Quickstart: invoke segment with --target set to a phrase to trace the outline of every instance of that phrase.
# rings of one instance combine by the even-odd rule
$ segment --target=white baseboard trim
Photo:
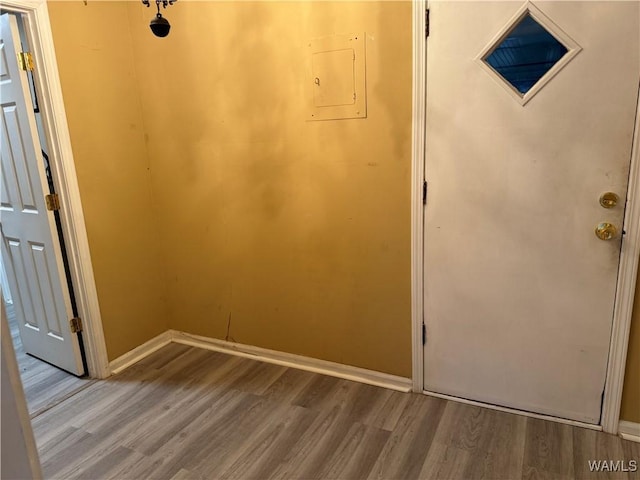
[[[632,441],[640,443],[640,423],[638,423],[621,420],[619,423],[618,433],[623,439]]]
[[[423,394],[460,403],[486,408],[503,412],[550,421],[598,431],[602,431],[603,429],[601,425],[590,424],[588,423],[540,414],[491,404],[457,397],[450,395],[427,391],[423,391]]]
[[[265,362],[299,369],[390,389],[402,392],[410,392],[412,385],[411,379],[361,368],[313,358],[247,345],[171,330],[170,335],[173,342],[243,357]]]
[[[119,373],[133,364],[143,359],[171,342],[171,331],[168,330],[146,342],[114,360],[109,363],[109,368],[112,375]]]

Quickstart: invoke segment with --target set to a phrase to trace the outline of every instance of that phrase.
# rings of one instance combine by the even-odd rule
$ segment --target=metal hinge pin
[[[83,331],[83,327],[81,318],[77,317],[73,317],[69,322],[71,333],[78,333]]]
[[[32,54],[29,52],[21,52],[17,54],[18,64],[21,70],[26,71],[33,71],[35,66]]]
[[[49,194],[45,196],[45,201],[47,210],[52,211],[56,211],[60,209],[60,203],[59,196],[56,194]]]

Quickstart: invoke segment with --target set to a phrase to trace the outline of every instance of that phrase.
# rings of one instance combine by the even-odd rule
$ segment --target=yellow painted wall
[[[110,359],[115,358],[169,327],[223,339],[231,317],[230,338],[246,343],[410,376],[410,210],[411,40],[409,3],[250,3],[186,2],[165,12],[175,27],[167,39],[153,38],[147,26],[154,13],[135,2],[50,2],[49,6]],[[304,82],[307,41],[316,36],[366,31],[369,119],[306,123]]]
[[[640,423],[640,281],[636,283],[636,288],[633,312],[625,375],[621,412],[621,419],[638,423]]]
[[[154,38],[146,27],[154,12],[134,2],[57,2],[49,4],[110,358],[114,358],[168,328],[219,338],[229,336],[237,341],[407,376],[410,372],[410,226],[411,12],[409,3],[261,2],[257,3],[181,2],[165,11],[174,28],[167,39]],[[304,79],[307,41],[316,36],[367,31],[367,71],[368,119],[306,123]],[[640,422],[640,292],[636,297],[622,412],[623,419]]]
[[[109,359],[114,359],[166,330],[168,326],[161,276],[160,255],[153,216],[148,159],[144,137],[144,128],[126,7],[124,3],[92,2],[86,7],[80,2],[50,2],[49,9],[64,98],[88,235]]]
[[[154,12],[131,2],[129,14],[152,171],[153,193],[161,216],[160,231],[170,294],[171,328],[210,337],[225,338],[230,317],[230,336],[238,342],[409,376],[411,362],[410,327],[411,17],[410,3],[246,2],[183,2],[165,10],[173,28],[167,39],[153,38],[147,26]],[[308,41],[314,37],[366,31],[368,119],[307,122],[307,99],[304,87]]]

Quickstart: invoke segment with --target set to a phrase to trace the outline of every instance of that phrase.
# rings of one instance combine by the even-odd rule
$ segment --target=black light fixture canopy
[[[158,37],[166,37],[169,33],[171,26],[168,20],[161,15],[160,10],[160,5],[162,5],[165,10],[168,5],[172,5],[178,0],[155,0],[157,8],[157,13],[155,18],[151,20],[150,24],[150,28],[153,34]],[[142,0],[142,3],[148,7],[150,6],[150,0]]]

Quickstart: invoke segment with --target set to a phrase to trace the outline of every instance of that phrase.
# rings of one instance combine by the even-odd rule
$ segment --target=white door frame
[[[600,427],[605,432],[618,433],[621,401],[636,281],[640,258],[640,97],[639,97],[632,151],[629,184],[623,229],[626,233],[623,238],[619,267],[607,372]],[[413,392],[424,392],[422,329],[424,310],[423,288],[424,270],[423,248],[424,244],[424,206],[422,200],[423,181],[425,174],[426,81],[426,54],[425,19],[426,0],[413,0],[413,110],[412,133],[412,201],[411,205],[412,233],[411,243],[412,267],[412,373]],[[472,402],[478,405],[493,406],[477,402]]]
[[[50,165],[57,192],[61,203],[60,215],[78,311],[83,323],[83,337],[89,376],[93,378],[107,378],[110,374],[107,353],[84,218],[63,98],[46,0],[3,0],[2,9],[23,14],[25,21],[25,27],[35,61],[34,80],[40,88],[41,111],[49,148]]]
[[[412,335],[412,383],[414,392],[423,392],[424,376],[422,329],[424,310],[424,221],[423,184],[425,177],[425,138],[426,116],[426,20],[425,16],[426,6],[426,0],[413,0],[412,18],[413,32],[413,66],[412,97],[413,101],[412,118],[412,155],[411,206],[411,257]]]

